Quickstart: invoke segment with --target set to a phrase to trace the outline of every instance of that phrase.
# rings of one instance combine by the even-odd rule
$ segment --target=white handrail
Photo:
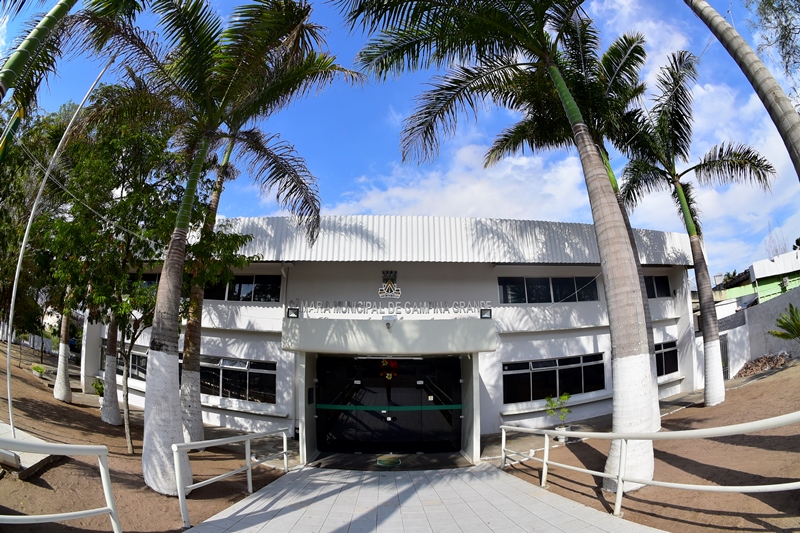
[[[253,493],[252,478],[252,466],[256,466],[276,457],[283,456],[284,472],[288,472],[288,449],[287,432],[289,428],[285,427],[273,431],[200,441],[172,444],[172,448],[176,474],[177,489],[184,527],[189,528],[190,524],[186,499],[187,492],[195,488],[199,488],[221,480],[246,470],[247,474],[248,493]],[[234,443],[245,441],[245,466],[233,470],[201,482],[185,485],[183,481],[183,471],[180,459],[180,453],[188,454],[188,450],[200,449]],[[283,445],[283,451],[266,456],[256,462],[252,461],[250,450],[250,440],[257,439],[273,435],[282,433]]]
[[[106,507],[63,513],[26,516],[8,515],[0,515],[0,523],[15,524],[26,524],[58,522],[95,516],[105,514],[109,514],[114,533],[123,533],[113,496],[107,458],[108,450],[106,446],[98,445],[80,445],[41,443],[35,443],[13,439],[0,438],[0,449],[23,452],[53,455],[76,456],[98,456],[102,485],[106,503]]]
[[[631,440],[680,440],[708,438],[746,434],[800,423],[800,411],[752,422],[711,428],[665,432],[633,433],[532,429],[505,425],[501,426],[501,468],[505,467],[507,456],[511,455],[537,461],[543,464],[540,486],[545,487],[549,465],[605,478],[615,479],[617,484],[617,493],[613,515],[620,516],[624,482],[688,490],[694,490],[714,492],[735,492],[748,493],[793,490],[800,488],[800,481],[766,485],[732,486],[685,484],[633,478],[625,475],[625,465],[627,442]],[[621,446],[619,468],[616,474],[595,471],[555,462],[549,460],[549,439],[554,436],[567,436],[575,438],[592,438],[606,440],[620,440]],[[532,434],[544,435],[543,459],[506,448],[507,431]]]

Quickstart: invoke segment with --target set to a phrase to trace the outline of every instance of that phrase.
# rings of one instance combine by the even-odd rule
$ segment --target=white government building
[[[573,421],[611,412],[611,359],[608,320],[597,243],[592,225],[520,220],[401,216],[326,216],[315,246],[308,245],[303,232],[291,219],[279,217],[231,219],[231,230],[255,236],[242,253],[261,257],[236,275],[231,284],[206,289],[202,338],[202,399],[205,422],[254,432],[293,426],[303,462],[312,460],[318,451],[397,453],[460,451],[475,463],[479,459],[481,435],[497,434],[502,423],[544,428],[557,422],[545,414],[545,396],[569,392]],[[660,397],[703,387],[702,363],[695,347],[688,270],[692,267],[688,238],[682,234],[637,230],[637,244],[646,279],[656,347]],[[105,329],[98,325],[86,325],[81,371],[84,390],[100,375]],[[131,371],[131,404],[144,403],[147,333],[137,343]]]

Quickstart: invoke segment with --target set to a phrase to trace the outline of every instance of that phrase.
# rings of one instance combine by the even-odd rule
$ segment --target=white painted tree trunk
[[[68,403],[72,403],[72,395],[69,377],[69,358],[70,352],[68,343],[59,342],[59,352],[56,378],[53,392],[54,398],[60,401]]]
[[[612,432],[634,433],[652,431],[652,379],[650,375],[650,354],[644,354],[640,356],[613,359],[612,365],[613,380],[613,417]],[[625,475],[642,479],[653,479],[654,462],[652,441],[628,441]],[[615,475],[618,473],[620,457],[620,441],[612,441],[604,472]],[[615,480],[605,479],[603,489],[616,492],[617,484]],[[626,482],[624,488],[625,492],[641,488],[641,484]]]
[[[106,423],[111,425],[118,426],[122,424],[117,392],[116,373],[117,357],[109,352],[106,356],[104,379],[104,398],[101,410],[101,420]]]
[[[53,394],[55,399],[68,403],[72,403],[72,396],[69,378],[69,358],[70,352],[68,343],[69,337],[69,328],[70,312],[66,308],[62,310],[59,349],[57,371]]]
[[[148,353],[148,365],[145,406],[144,444],[142,454],[143,473],[146,484],[157,492],[172,496],[177,496],[176,476],[171,445],[183,442],[178,377],[178,360],[177,355],[151,349]],[[184,473],[184,484],[191,484],[192,476],[188,457],[182,453],[182,464],[181,468]]]
[[[204,440],[204,431],[201,405],[199,400],[200,396],[200,371],[188,371],[184,368],[182,373],[181,388],[181,404],[183,427],[183,433],[185,442],[195,442]]]
[[[768,69],[749,45],[733,27],[711,6],[704,0],[683,0],[706,25],[737,63],[757,94],[769,114],[779,133],[789,154],[799,180],[800,178],[800,118],[791,101]]]

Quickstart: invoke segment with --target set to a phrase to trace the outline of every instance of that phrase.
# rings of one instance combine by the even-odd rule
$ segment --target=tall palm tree
[[[246,125],[266,109],[260,103],[270,95],[252,93],[256,79],[267,77],[274,65],[275,53],[294,36],[275,29],[296,27],[309,16],[310,8],[306,3],[289,0],[260,0],[235,8],[226,28],[223,21],[204,0],[158,0],[150,3],[157,16],[169,54],[155,44],[147,34],[129,26],[121,25],[108,32],[111,46],[126,53],[133,52],[138,59],[137,67],[146,72],[149,82],[172,91],[173,97],[187,109],[190,117],[178,139],[191,155],[191,166],[172,236],[166,252],[158,288],[149,352],[142,462],[145,481],[152,489],[165,494],[176,494],[175,472],[170,448],[171,444],[183,441],[178,376],[179,305],[188,229],[198,181],[210,155],[226,139],[245,140],[247,135],[229,129],[229,124]],[[314,201],[315,191],[312,184],[301,180],[279,181],[278,202],[288,203],[298,220],[314,227],[318,214],[318,203]],[[349,76],[349,71],[336,67],[332,57],[324,53],[308,51],[304,61],[316,62],[321,73],[317,82],[322,83],[340,75]],[[314,32],[313,24],[307,31]]]
[[[800,117],[786,94],[756,53],[730,24],[711,6],[704,0],[684,0],[685,4],[701,19],[737,63],[764,105],[777,129],[788,151],[797,176],[800,181]]]
[[[314,52],[313,48],[322,44],[317,27],[308,23],[309,6],[295,18],[286,18],[275,30],[276,35],[273,42],[282,44],[274,48],[268,71],[252,80],[254,85],[242,95],[248,100],[236,103],[242,110],[225,118],[225,123],[229,135],[209,202],[209,206],[201,233],[201,241],[210,239],[215,227],[217,211],[224,183],[232,169],[231,158],[237,146],[241,157],[250,161],[250,175],[264,193],[277,186],[283,206],[292,212],[307,213],[305,227],[309,242],[314,242],[319,225],[319,199],[313,186],[315,181],[302,159],[296,155],[290,144],[277,141],[277,136],[267,137],[257,130],[244,130],[246,123],[254,118],[266,118],[305,94],[314,87],[329,83],[334,75],[345,73],[339,66]],[[200,401],[200,344],[202,323],[203,285],[195,277],[192,282],[183,356],[181,395],[184,435],[187,441],[204,440]],[[198,262],[194,265],[198,273],[206,269],[207,265]],[[347,73],[352,80],[357,78],[356,73]]]
[[[609,179],[619,204],[633,250],[641,287],[650,355],[654,353],[653,331],[643,272],[636,247],[634,234],[619,192],[618,182],[609,162],[608,141],[623,153],[629,153],[629,141],[635,138],[635,131],[630,127],[637,123],[639,108],[631,107],[646,91],[638,73],[645,62],[644,36],[640,35],[626,35],[615,40],[601,57],[599,35],[592,21],[584,18],[575,18],[565,28],[563,41],[562,68],[565,80],[582,111],[585,122],[604,161]],[[523,119],[506,129],[496,138],[485,159],[486,165],[496,163],[505,156],[528,148],[532,150],[569,148],[573,146],[573,138],[569,123],[563,113],[556,112],[560,107],[558,96],[548,79],[541,71],[520,74],[518,82],[508,87],[486,87],[500,93],[486,95],[499,103],[519,110],[523,115]],[[660,409],[658,395],[653,394],[653,432],[660,429]],[[657,388],[655,358],[651,356],[652,387]],[[421,110],[411,120],[426,120],[431,114]]]
[[[700,305],[704,345],[705,405],[711,406],[721,403],[725,399],[718,325],[710,277],[702,245],[697,206],[690,183],[680,181],[693,173],[700,184],[706,185],[749,182],[768,190],[775,171],[771,164],[750,147],[732,143],[713,147],[698,163],[678,172],[677,161],[685,163],[689,161],[692,132],[692,99],[691,86],[697,78],[696,59],[691,53],[683,51],[671,56],[669,63],[658,76],[659,95],[648,119],[640,124],[636,152],[625,168],[622,195],[628,205],[634,206],[648,191],[670,190],[689,235]]]
[[[540,70],[547,73],[567,116],[582,165],[595,225],[609,316],[612,352],[614,431],[643,432],[652,429],[652,387],[650,361],[641,292],[630,240],[604,164],[578,106],[562,76],[559,46],[568,21],[579,15],[581,0],[455,0],[444,2],[433,0],[338,0],[352,27],[360,26],[371,32],[379,32],[358,55],[359,63],[382,78],[409,70],[458,64],[471,64],[463,70],[473,79],[472,86],[508,86],[522,73]],[[455,123],[432,118],[429,127],[412,133],[412,139],[404,142],[413,156],[416,149],[422,157],[437,152],[439,134]],[[653,477],[653,454],[651,441],[640,441],[628,450],[627,462],[633,475],[645,479]],[[619,460],[619,446],[615,444],[605,468],[615,470]],[[464,103],[473,110],[480,106],[479,100],[464,97]],[[452,117],[453,109],[444,105],[440,107],[443,118]]]

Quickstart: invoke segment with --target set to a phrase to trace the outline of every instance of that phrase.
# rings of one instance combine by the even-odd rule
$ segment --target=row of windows
[[[279,302],[281,290],[281,275],[236,275],[230,283],[220,283],[206,288],[204,292],[204,298],[211,300],[244,301],[267,302]]]
[[[252,361],[201,356],[201,393],[209,395],[255,402],[276,404],[276,385],[277,363],[273,361]],[[146,381],[147,367],[147,355],[143,352],[132,351],[130,359],[129,378]],[[101,349],[101,369],[105,369],[105,360],[106,348],[104,339]],[[124,365],[122,358],[118,356],[116,374],[122,376]],[[181,374],[181,364],[179,364],[179,377]]]
[[[202,356],[201,361],[200,377],[201,381],[201,393],[209,395],[261,403],[276,404],[276,380],[277,362],[237,360]]]
[[[523,362],[511,362],[503,363],[503,404],[519,403],[559,396],[565,392],[571,395],[591,392],[605,389],[605,367],[602,353]],[[675,340],[655,345],[657,376],[663,376],[678,372],[678,350]]]
[[[557,397],[566,392],[571,395],[591,392],[605,389],[605,367],[602,353],[596,353],[579,356],[522,362],[513,362],[503,363],[503,403],[508,404],[544,399],[549,396]]]
[[[588,277],[550,278],[499,277],[498,282],[500,302],[505,304],[522,303],[542,303],[588,301],[595,301],[599,299],[595,278]]]

